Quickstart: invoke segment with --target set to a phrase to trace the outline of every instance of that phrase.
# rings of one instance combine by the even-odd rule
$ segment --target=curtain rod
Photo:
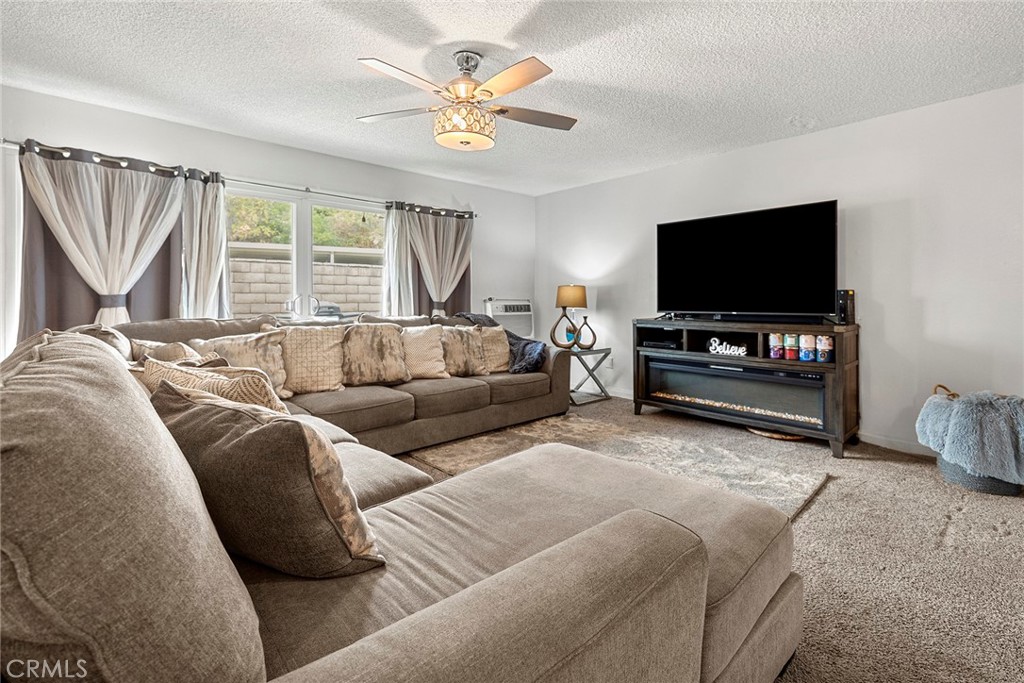
[[[128,158],[114,157],[100,154],[92,151],[91,156],[93,162],[98,163],[104,161],[116,163],[125,168],[129,162]],[[56,147],[44,144],[37,141],[34,144],[35,152],[41,149],[62,154],[65,157],[69,157],[71,153],[71,149],[66,147]],[[176,175],[181,171],[177,168],[160,165],[153,162],[147,162],[150,172],[158,170],[174,173]],[[26,141],[16,141],[2,138],[2,144],[20,148],[24,146]]]
[[[382,200],[351,196],[338,193],[334,193],[318,190],[314,190],[309,187],[290,186],[231,177],[223,176],[225,181],[276,189],[301,192],[344,199],[364,203],[385,206],[386,202]]]

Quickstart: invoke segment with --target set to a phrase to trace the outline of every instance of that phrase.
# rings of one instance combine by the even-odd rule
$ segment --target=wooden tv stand
[[[637,415],[645,405],[777,431],[828,440],[834,457],[842,457],[844,443],[855,438],[859,425],[858,371],[858,325],[731,322],[706,320],[634,319],[634,408]],[[834,362],[827,363],[769,358],[769,333],[826,335],[834,338]],[[708,351],[710,339],[717,338],[720,345],[746,346],[747,356],[714,354]]]

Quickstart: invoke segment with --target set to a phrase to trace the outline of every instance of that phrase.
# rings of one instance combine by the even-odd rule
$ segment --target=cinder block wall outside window
[[[284,312],[284,305],[292,296],[292,267],[289,261],[271,259],[230,258],[232,309],[233,317],[247,317],[264,313],[279,314]],[[337,304],[343,312],[362,312],[379,313],[381,307],[382,265],[316,263],[313,267],[313,293],[322,304],[331,303]]]

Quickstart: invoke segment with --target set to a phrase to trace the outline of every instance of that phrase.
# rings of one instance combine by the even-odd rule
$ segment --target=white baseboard
[[[909,441],[872,434],[861,431],[857,434],[863,442],[911,454],[927,456],[933,458],[937,458],[937,453],[915,441]]]

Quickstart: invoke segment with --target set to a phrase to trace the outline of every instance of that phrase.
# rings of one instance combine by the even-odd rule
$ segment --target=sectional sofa
[[[472,681],[769,683],[793,654],[801,631],[802,581],[792,570],[793,530],[786,515],[763,503],[559,443],[539,446],[436,484],[421,472],[340,434],[333,446],[386,563],[354,575],[315,579],[293,576],[227,553],[193,470],[141,387],[110,347],[86,335],[43,333],[23,343],[0,365],[2,536],[0,654],[4,665],[47,662],[98,681],[191,681],[312,683],[341,681],[439,683]],[[251,475],[244,470],[224,474],[243,483]]]
[[[569,353],[548,346],[545,364],[538,372],[515,374],[503,372],[473,377],[453,377],[446,379],[417,379],[394,386],[353,386],[343,390],[300,394],[284,402],[291,414],[312,414],[345,429],[365,445],[389,454],[396,454],[566,412],[569,405]],[[177,342],[259,332],[262,326],[280,324],[272,315],[239,320],[181,319],[127,323],[115,328],[129,338],[166,342]],[[456,324],[459,319],[449,318],[443,324]]]

